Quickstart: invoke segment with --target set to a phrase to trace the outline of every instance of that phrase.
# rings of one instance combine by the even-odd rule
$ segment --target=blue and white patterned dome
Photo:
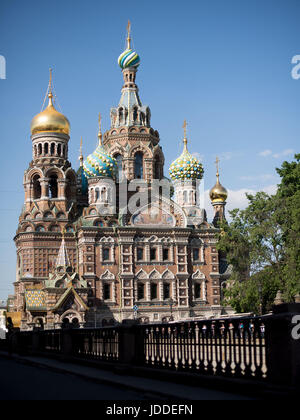
[[[132,67],[136,68],[139,66],[140,62],[140,58],[136,52],[131,49],[127,49],[123,52],[122,52],[118,59],[118,63],[122,70],[123,70],[126,68]]]
[[[106,177],[115,178],[117,171],[117,165],[116,160],[109,155],[100,142],[95,151],[87,157],[83,164],[84,173],[87,178],[96,177]]]

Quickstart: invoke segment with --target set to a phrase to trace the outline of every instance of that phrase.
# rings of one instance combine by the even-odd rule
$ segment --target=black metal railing
[[[300,387],[300,341],[293,338],[292,332],[294,315],[300,313],[300,304],[293,304],[274,309],[274,314],[258,317],[242,317],[171,323],[123,325],[112,327],[60,330],[16,332],[10,335],[7,348],[13,351],[44,355],[59,355],[76,360],[91,360],[99,362],[107,362],[114,366],[122,365],[183,372],[231,378],[245,379],[278,384],[287,384]]]
[[[72,330],[72,352],[75,356],[87,359],[107,361],[118,361],[119,357],[119,328],[113,328],[93,329]]]

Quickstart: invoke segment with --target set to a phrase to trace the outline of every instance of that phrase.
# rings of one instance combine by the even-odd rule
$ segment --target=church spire
[[[63,228],[62,233],[62,240],[58,255],[56,262],[56,267],[65,267],[65,268],[70,266],[69,258],[68,256],[67,249],[65,243],[65,236],[64,238],[65,232],[65,228]]]

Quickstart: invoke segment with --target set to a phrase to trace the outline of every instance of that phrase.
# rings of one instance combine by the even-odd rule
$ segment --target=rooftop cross
[[[184,150],[187,150],[187,137],[186,135],[187,123],[185,119],[183,124],[184,134],[184,140],[183,138],[184,146]]]
[[[217,171],[217,175],[216,173],[218,179],[219,177],[219,163],[220,161],[217,155],[215,163],[216,165]]]
[[[99,130],[98,134],[99,142],[100,146],[102,143],[102,138],[101,123],[101,113],[99,113],[98,121],[99,125]]]
[[[131,35],[130,37],[131,33],[131,23],[128,19],[127,32],[127,48],[128,50],[131,49]]]

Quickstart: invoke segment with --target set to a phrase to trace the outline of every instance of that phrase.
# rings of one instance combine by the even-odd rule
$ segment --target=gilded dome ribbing
[[[62,114],[56,110],[53,104],[53,96],[51,92],[48,94],[49,102],[47,108],[43,111],[34,117],[31,123],[31,133],[32,135],[44,132],[48,132],[61,133],[68,135],[70,134],[70,124],[67,118]]]

